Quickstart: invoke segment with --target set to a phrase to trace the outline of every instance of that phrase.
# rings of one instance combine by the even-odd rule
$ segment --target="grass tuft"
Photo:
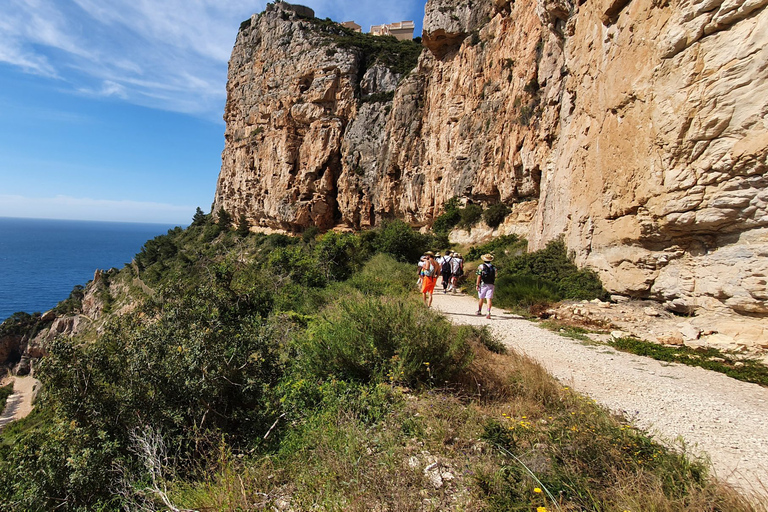
[[[768,367],[756,360],[713,348],[699,348],[695,349],[683,346],[674,346],[662,345],[629,337],[624,337],[610,341],[609,345],[618,350],[652,358],[657,360],[685,364],[691,366],[696,366],[726,374],[731,377],[743,381],[768,386]]]

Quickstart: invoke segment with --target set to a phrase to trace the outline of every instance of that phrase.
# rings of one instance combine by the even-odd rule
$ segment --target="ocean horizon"
[[[67,297],[76,285],[84,285],[93,278],[95,271],[122,267],[130,262],[148,240],[166,233],[177,225],[172,224],[42,219],[0,217],[0,323],[17,312],[35,313],[50,310]]]

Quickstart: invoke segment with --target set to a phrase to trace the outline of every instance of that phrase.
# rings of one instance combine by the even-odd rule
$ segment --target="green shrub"
[[[389,102],[393,101],[394,97],[394,90],[389,92],[383,92],[371,94],[363,97],[361,100],[362,103],[382,103]]]
[[[549,242],[544,249],[529,253],[522,254],[510,261],[507,267],[509,273],[516,274],[530,275],[545,279],[552,282],[557,282],[569,275],[578,271],[578,269],[572,261],[568,258],[564,241],[560,238]]]
[[[461,221],[461,216],[458,198],[454,197],[447,201],[444,206],[444,212],[435,219],[432,226],[432,231],[436,233],[447,233]]]
[[[10,512],[57,510],[73,511],[77,510],[118,509],[119,505],[114,502],[107,506],[111,498],[108,491],[113,478],[114,464],[121,459],[118,443],[104,431],[92,428],[87,424],[57,418],[21,435],[11,449],[4,450],[0,460],[0,509]]]
[[[463,337],[457,336],[455,329],[447,320],[409,299],[369,297],[352,295],[341,299],[310,325],[306,334],[300,341],[301,364],[309,374],[321,379],[334,378],[361,382],[394,381],[412,385],[441,385],[457,376],[470,363],[472,352],[465,333]]]
[[[277,280],[282,279],[289,278],[295,282],[299,283],[312,287],[318,287],[322,286],[327,282],[324,270],[320,266],[318,260],[301,247],[293,245],[294,246],[282,247],[273,250],[270,254],[268,260],[268,267],[270,271]]]
[[[565,299],[573,299],[580,300],[585,299],[590,300],[596,298],[603,299],[607,299],[608,294],[602,286],[600,279],[596,272],[590,269],[581,269],[560,279],[559,287],[562,294]]]
[[[358,75],[362,77],[365,69],[379,62],[388,67],[393,71],[402,75],[406,75],[414,68],[423,49],[421,45],[411,40],[400,41],[392,36],[374,36],[370,34],[356,32],[330,20],[322,20],[315,17],[312,21],[314,25],[312,31],[324,33],[337,47],[355,49],[361,53],[363,70]]]
[[[8,336],[20,336],[27,335],[32,338],[42,328],[41,323],[41,313],[30,314],[25,312],[16,312],[2,322],[0,322],[0,338]],[[81,295],[77,304],[79,308],[82,297]],[[79,286],[74,288],[81,291],[83,287]]]
[[[362,265],[362,254],[360,248],[360,240],[356,235],[335,233],[331,231],[322,236],[315,247],[314,253],[317,263],[324,273],[325,280],[345,280],[357,269]]]
[[[75,285],[68,298],[58,304],[54,309],[55,312],[60,315],[65,315],[80,311],[82,307],[82,301],[84,297],[85,289],[84,285]]]
[[[4,410],[6,403],[8,397],[13,394],[14,385],[11,383],[5,386],[0,387],[0,413]]]
[[[431,241],[431,237],[420,233],[414,230],[407,224],[400,220],[385,222],[377,232],[376,237],[372,243],[373,247],[376,251],[388,254],[401,261],[417,262],[419,258],[428,248]]]
[[[509,208],[503,203],[497,203],[490,206],[484,211],[482,215],[485,222],[489,227],[495,228],[499,226],[510,212]]]
[[[241,237],[247,237],[250,233],[250,225],[245,214],[240,214],[236,230],[236,234]]]
[[[566,299],[605,299],[608,294],[603,288],[598,275],[594,271],[587,269],[579,269],[568,256],[564,242],[561,238],[549,242],[544,249],[530,253],[525,252],[526,242],[515,235],[503,236],[479,247],[470,249],[467,253],[467,261],[479,259],[482,254],[491,253],[495,256],[494,264],[498,270],[494,303],[502,307],[530,307],[536,305],[544,305]]]
[[[385,254],[376,254],[359,271],[354,273],[346,283],[366,295],[387,296],[403,296],[415,289],[416,277],[416,268],[413,264],[398,262],[392,256]]]
[[[459,226],[465,229],[469,229],[473,226],[482,218],[483,210],[481,206],[474,204],[467,204],[466,207],[460,210],[460,219]]]
[[[518,256],[525,253],[527,245],[527,241],[514,234],[497,237],[487,243],[477,247],[471,247],[465,256],[468,261],[479,259],[483,254],[489,253],[493,254],[497,259],[496,264],[503,265],[498,258]]]
[[[231,225],[233,219],[230,213],[225,210],[222,206],[217,213],[216,218],[217,216],[217,223],[224,229],[228,229]]]
[[[316,237],[320,234],[320,229],[316,226],[313,225],[306,228],[302,235],[302,241],[308,244],[314,241]]]
[[[528,307],[539,304],[545,304],[557,302],[563,298],[557,285],[546,280],[538,278],[534,276],[515,274],[513,275],[503,275],[496,279],[496,292],[494,295],[494,304],[503,307]]]

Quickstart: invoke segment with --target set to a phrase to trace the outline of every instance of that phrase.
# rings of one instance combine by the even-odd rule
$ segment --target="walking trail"
[[[541,364],[563,384],[591,398],[615,412],[623,414],[634,425],[648,432],[659,442],[679,449],[683,444],[687,452],[709,457],[716,476],[751,494],[762,496],[768,502],[768,388],[736,380],[716,372],[678,364],[672,364],[617,351],[605,345],[591,345],[555,334],[519,317],[494,308],[491,320],[476,315],[477,299],[463,295],[448,295],[435,291],[433,307],[442,312],[454,323],[490,326],[493,332],[509,347],[527,355]]]
[[[5,408],[0,415],[0,431],[9,423],[27,416],[32,410],[32,402],[36,391],[39,387],[40,383],[34,377],[28,376],[26,377],[11,377],[4,379],[0,379],[0,385],[6,385],[13,380],[14,384],[14,393],[8,397]]]

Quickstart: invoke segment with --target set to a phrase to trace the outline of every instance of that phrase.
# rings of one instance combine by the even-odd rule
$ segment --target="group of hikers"
[[[431,307],[434,291],[438,277],[441,277],[444,294],[457,291],[458,281],[464,276],[464,261],[460,253],[448,251],[442,256],[438,253],[430,251],[425,252],[418,263],[419,271],[419,284],[425,305]],[[490,254],[486,254],[481,257],[483,262],[476,271],[476,289],[479,301],[477,315],[482,316],[483,304],[487,300],[487,309],[486,318],[491,319],[491,310],[495,284],[496,270],[492,263],[494,257]]]

